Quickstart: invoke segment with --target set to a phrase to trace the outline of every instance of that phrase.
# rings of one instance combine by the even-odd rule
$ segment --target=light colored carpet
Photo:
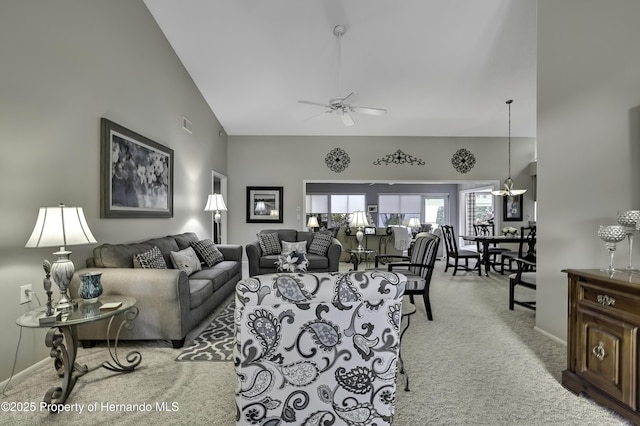
[[[524,308],[508,311],[508,290],[506,276],[479,277],[473,273],[443,274],[443,263],[438,261],[431,291],[434,322],[427,321],[422,300],[416,300],[417,311],[403,340],[403,355],[410,379],[411,392],[402,391],[403,382],[398,383],[395,425],[627,425],[621,418],[584,397],[575,396],[560,385],[560,375],[566,364],[566,348],[533,330],[535,313]],[[143,357],[142,365],[134,373],[118,375],[103,369],[97,369],[80,378],[67,403],[84,407],[84,411],[51,415],[46,412],[0,413],[0,425],[53,424],[77,425],[86,424],[134,425],[149,424],[233,425],[235,421],[234,389],[235,381],[233,362],[174,362],[181,350],[165,347],[160,341],[120,348],[121,359],[130,348],[141,350]],[[12,383],[1,401],[41,402],[45,389],[60,383],[49,364],[21,383]],[[95,367],[108,358],[105,348],[80,349],[79,362]],[[105,404],[134,404],[120,408],[134,409],[142,404],[151,411],[135,412],[117,411]],[[190,334],[191,339],[210,323],[215,313]],[[164,402],[177,411],[158,411],[155,404]],[[97,404],[97,412],[87,412],[88,406]]]

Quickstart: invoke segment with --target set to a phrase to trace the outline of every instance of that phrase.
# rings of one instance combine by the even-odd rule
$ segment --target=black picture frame
[[[516,196],[503,196],[503,221],[523,221],[523,195],[521,194]]]
[[[378,211],[378,205],[376,204],[371,204],[367,205],[367,212],[370,213],[377,213]]]
[[[257,186],[247,186],[246,195],[246,223],[283,223],[283,187]]]
[[[174,151],[169,148],[124,127],[105,118],[101,118],[101,152],[100,171],[101,175],[100,202],[101,218],[173,218],[173,199]]]

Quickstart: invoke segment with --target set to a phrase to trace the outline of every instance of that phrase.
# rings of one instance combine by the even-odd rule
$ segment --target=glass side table
[[[344,251],[350,255],[350,259],[353,265],[353,271],[358,271],[358,266],[362,261],[364,255],[364,261],[368,263],[369,261],[369,255],[377,253],[376,251],[371,249],[361,249],[363,250],[355,249],[347,249]]]
[[[62,381],[62,386],[50,388],[45,394],[44,401],[48,404],[64,404],[72,390],[78,378],[89,371],[86,365],[80,365],[76,363],[78,345],[77,326],[109,318],[107,329],[107,336],[111,336],[111,327],[115,317],[122,315],[122,320],[117,330],[112,351],[111,342],[107,340],[108,350],[112,361],[105,361],[101,366],[115,372],[131,372],[140,364],[142,357],[138,351],[132,351],[126,355],[126,365],[119,361],[117,350],[118,338],[123,327],[132,328],[134,319],[138,316],[135,298],[124,296],[101,296],[96,302],[87,303],[80,299],[74,299],[74,310],[51,323],[40,324],[40,318],[45,317],[46,307],[41,307],[28,312],[17,318],[16,324],[22,327],[33,328],[50,328],[46,334],[45,341],[46,346],[51,348],[50,355],[54,360],[54,367]]]

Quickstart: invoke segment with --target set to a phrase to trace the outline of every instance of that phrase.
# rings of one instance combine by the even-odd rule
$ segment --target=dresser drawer
[[[620,315],[626,317],[630,315],[636,317],[640,317],[640,297],[628,294],[621,293],[615,290],[596,285],[582,280],[578,282],[578,303],[586,306],[595,307],[613,315]]]
[[[637,398],[636,393],[638,377],[638,371],[636,371],[637,349],[637,337],[638,327],[628,323],[608,317],[600,313],[578,307],[576,322],[577,327],[576,346],[576,373],[616,399],[626,404],[635,411],[637,407]]]

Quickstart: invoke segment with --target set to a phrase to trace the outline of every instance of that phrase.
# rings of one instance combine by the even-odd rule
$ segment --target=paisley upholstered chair
[[[238,379],[236,391],[237,424],[280,424],[385,425],[393,422],[402,301],[406,280],[403,274],[385,271],[357,271],[346,273],[330,272],[322,273],[257,275],[237,283],[235,312],[236,340],[234,359]]]

